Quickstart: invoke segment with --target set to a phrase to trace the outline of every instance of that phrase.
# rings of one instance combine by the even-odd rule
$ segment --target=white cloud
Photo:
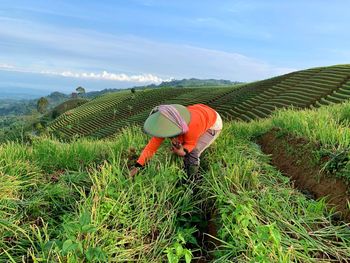
[[[0,69],[13,69],[14,67],[15,66],[7,64],[5,63],[0,63]]]
[[[32,70],[24,68],[20,68],[15,66],[4,63],[0,63],[0,70],[27,73],[41,74],[48,75],[52,75],[70,78],[90,79],[101,80],[117,81],[122,82],[145,83],[154,83],[158,84],[164,81],[169,81],[174,78],[162,78],[158,76],[151,74],[145,74],[131,75],[123,73],[113,73],[106,71],[102,71],[101,73],[93,72],[84,72],[62,71],[40,70],[41,71]]]
[[[59,72],[51,71],[41,71],[40,74],[56,75],[64,77],[79,78],[90,79],[105,80],[118,81],[127,82],[150,83],[160,83],[164,81],[168,81],[172,79],[164,79],[152,74],[129,75],[122,73],[121,74],[106,72],[108,71],[103,71],[102,73],[90,72],[81,72],[83,73],[68,71]]]

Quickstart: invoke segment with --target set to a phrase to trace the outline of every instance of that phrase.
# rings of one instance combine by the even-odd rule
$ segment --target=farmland
[[[57,118],[50,126],[51,131],[60,136],[70,138],[75,135],[81,137],[87,136],[95,138],[101,138],[112,137],[120,131],[123,127],[142,124],[147,117],[152,107],[161,104],[177,103],[187,105],[198,103],[204,103],[214,108],[223,116],[224,120],[237,120],[248,121],[256,119],[269,117],[276,109],[292,107],[297,108],[303,108],[318,107],[346,101],[350,96],[350,65],[339,65],[335,66],[314,68],[295,72],[265,80],[252,83],[235,85],[230,87],[182,88],[167,88],[139,91],[134,94],[128,91],[107,94],[97,98],[75,109],[69,111]]]
[[[349,87],[350,66],[335,66],[307,70],[245,85],[207,89],[195,88],[163,89],[132,93],[123,92],[101,96],[61,115],[51,124],[51,130],[71,136],[75,134],[88,138],[73,137],[69,142],[49,137],[34,137],[29,144],[11,142],[0,145],[0,262],[269,262],[348,262],[350,258],[350,218],[348,185],[350,178],[350,102],[346,101]],[[203,155],[201,166],[201,178],[193,183],[185,183],[181,160],[170,154],[165,143],[151,162],[132,180],[128,175],[132,162],[149,139],[138,126],[147,115],[150,108],[162,102],[188,104],[201,102],[211,105],[225,116],[224,129],[218,139]]]

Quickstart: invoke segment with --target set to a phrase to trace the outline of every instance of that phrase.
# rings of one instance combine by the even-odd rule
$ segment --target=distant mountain
[[[0,100],[0,116],[13,115],[24,115],[31,114],[32,111],[37,109],[36,108],[38,97],[34,99],[9,99],[5,97],[1,97]],[[69,99],[71,97],[63,93],[58,92],[54,92],[46,96],[46,97],[49,103],[49,109],[53,108],[59,104]]]
[[[222,86],[233,85],[243,83],[241,82],[227,80],[207,79],[203,79],[189,78],[191,79],[174,80],[163,82],[157,86],[160,87],[191,87],[216,86]]]

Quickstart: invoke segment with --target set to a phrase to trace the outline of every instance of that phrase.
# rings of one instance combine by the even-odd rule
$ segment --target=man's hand
[[[129,174],[131,178],[135,178],[133,177],[138,173],[139,169],[138,167],[134,167],[130,172],[130,174]]]
[[[175,147],[173,144],[171,151],[179,156],[184,157],[186,155],[186,151],[185,153],[183,146],[180,144],[179,144]]]

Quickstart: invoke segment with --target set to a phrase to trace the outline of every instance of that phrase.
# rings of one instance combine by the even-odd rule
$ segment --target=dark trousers
[[[198,140],[196,145],[194,149],[184,157],[184,167],[187,174],[189,178],[195,176],[198,172],[199,167],[200,163],[200,157],[201,153],[213,143],[218,136],[220,134],[221,130],[216,130],[208,129]]]

